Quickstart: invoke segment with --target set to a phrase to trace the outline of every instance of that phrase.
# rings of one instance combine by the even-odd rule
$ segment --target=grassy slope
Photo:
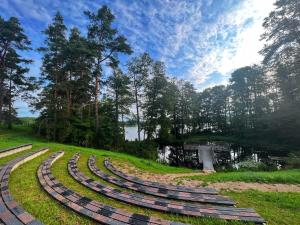
[[[79,161],[79,166],[80,170],[89,176],[103,183],[106,183],[99,179],[92,174],[87,167],[86,163],[89,155],[95,153],[98,157],[98,166],[104,169],[101,162],[106,155],[120,160],[129,161],[140,168],[147,170],[149,166],[149,170],[153,172],[188,172],[185,169],[169,167],[152,162],[150,163],[144,160],[122,154],[118,154],[100,150],[96,150],[72,146],[46,142],[26,135],[21,131],[2,134],[0,130],[0,148],[31,142],[34,144],[34,149],[47,146],[51,148],[50,152],[23,165],[13,172],[10,181],[10,189],[15,199],[22,204],[23,207],[46,224],[94,224],[93,222],[74,213],[66,209],[50,198],[40,187],[36,177],[36,171],[41,162],[45,159],[53,152],[62,149],[66,151],[65,156],[55,163],[52,170],[57,179],[70,188],[82,194],[107,204],[132,212],[137,212],[173,220],[187,222],[194,224],[238,224],[236,223],[228,223],[218,220],[195,218],[191,218],[160,213],[155,211],[127,205],[104,197],[82,186],[69,176],[67,170],[67,162],[75,152],[79,151],[83,154]],[[238,202],[238,206],[255,208],[263,217],[269,221],[269,224],[280,225],[284,224],[295,225],[300,224],[300,207],[300,193],[264,193],[256,191],[246,191],[241,193],[225,192],[224,194],[228,195]],[[25,154],[24,152],[0,160],[0,165],[4,163],[15,156]]]
[[[295,169],[293,170],[284,170],[280,171],[264,172],[256,172],[252,171],[240,172],[220,172],[203,176],[203,175],[188,177],[189,178],[195,180],[199,180],[207,182],[218,182],[235,181],[252,182],[269,183],[273,183],[296,184],[300,184],[300,169]]]

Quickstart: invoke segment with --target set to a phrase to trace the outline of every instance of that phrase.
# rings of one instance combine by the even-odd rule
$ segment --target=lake
[[[198,147],[209,148],[212,150],[214,158],[214,166],[219,169],[227,169],[232,168],[238,169],[242,162],[248,161],[252,161],[258,163],[263,163],[266,167],[271,168],[278,169],[282,168],[285,164],[284,158],[287,156],[287,152],[277,151],[268,151],[264,149],[258,147],[248,146],[242,146],[234,143],[215,141],[197,143]],[[202,169],[203,166],[198,157],[198,151],[188,151],[183,148],[183,146],[163,146],[158,149],[158,161],[164,163],[174,166],[180,166],[187,167],[195,169]]]
[[[138,127],[136,126],[131,126],[129,127],[125,127],[125,139],[129,141],[133,141],[138,139]],[[145,133],[141,132],[141,140],[144,140],[144,134]]]
[[[217,141],[211,142],[205,141],[196,144],[205,146],[209,146],[212,148],[214,155],[214,165],[218,168],[225,169],[230,167],[233,168],[239,168],[239,163],[247,160],[251,160],[255,162],[262,162],[267,165],[275,167],[279,169],[285,164],[283,158],[287,156],[287,152],[278,151],[274,151],[270,152],[262,148],[250,146],[243,146],[233,143]],[[202,165],[199,161],[198,157],[197,152],[193,151],[184,151],[183,146],[179,147],[169,146],[160,146],[157,151],[158,161],[164,163],[174,166],[182,166],[197,169],[201,169]],[[125,127],[125,139],[129,141],[133,141],[138,139],[137,130],[137,126],[130,127]],[[144,138],[144,134],[145,133],[141,132],[141,140],[145,139]]]

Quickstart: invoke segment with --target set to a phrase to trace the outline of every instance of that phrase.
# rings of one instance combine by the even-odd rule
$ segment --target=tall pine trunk
[[[7,122],[8,128],[8,129],[12,129],[12,82],[10,78],[9,83],[9,90],[8,99],[9,103],[8,101],[9,106],[8,119],[8,124]]]
[[[99,79],[98,74],[95,79],[96,79],[95,82],[96,82],[95,91],[95,129],[97,133],[99,129],[99,106],[98,101],[99,85]]]
[[[0,126],[2,123],[2,116],[3,102],[3,96],[4,96],[2,92],[3,92],[2,89],[2,83],[0,83]]]
[[[115,144],[118,144],[119,140],[119,99],[118,90],[116,90],[115,96],[116,94],[115,107],[115,124],[116,122],[115,127],[116,125],[115,130]]]
[[[140,128],[140,123],[139,110],[138,95],[137,88],[135,85],[135,94],[136,110],[137,119],[138,133],[138,139],[139,143],[141,141],[140,134],[141,129]]]
[[[58,109],[57,104],[58,106],[57,99],[58,101],[57,96],[58,98],[57,89],[57,82],[58,84],[57,73],[55,76],[55,82],[54,95],[54,99],[55,103],[54,104],[54,123],[53,138],[54,142],[56,140],[57,130],[57,111]]]

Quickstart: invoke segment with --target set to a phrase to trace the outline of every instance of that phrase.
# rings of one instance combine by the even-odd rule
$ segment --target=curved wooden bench
[[[153,187],[146,186],[121,179],[111,176],[101,171],[95,164],[95,157],[91,156],[88,161],[88,165],[91,171],[96,175],[102,179],[106,181],[114,184],[123,188],[125,188],[155,196],[172,199],[178,200],[182,200],[194,202],[226,205],[234,206],[234,202],[228,198],[218,195],[203,194],[197,193],[186,192],[176,191],[165,189]]]
[[[105,159],[104,162],[105,167],[111,172],[116,175],[131,182],[146,186],[173,191],[185,192],[190,193],[209,194],[218,194],[218,190],[211,188],[193,188],[184,186],[170,185],[160,183],[156,182],[146,181],[136,177],[125,174],[122,172],[116,169],[111,163],[109,159]]]
[[[103,224],[118,225],[128,224],[135,225],[183,225],[183,223],[178,222],[174,222],[138,214],[134,214],[126,212],[120,209],[114,208],[107,205],[102,204],[87,197],[81,195],[71,190],[64,186],[58,181],[54,178],[50,170],[51,165],[60,157],[65,153],[61,151],[56,153],[55,153],[42,163],[38,170],[38,178],[41,184],[45,191],[49,193],[52,197],[62,204],[76,212],[87,217]]]
[[[13,147],[1,150],[0,151],[0,158],[6,157],[6,156],[17,153],[23,151],[27,150],[32,148],[32,144],[24,144],[22,145]]]
[[[69,161],[68,166],[69,173],[79,182],[85,186],[88,187],[96,192],[116,200],[122,201],[131,204],[160,211],[170,213],[180,214],[190,216],[211,217],[221,219],[231,220],[252,221],[258,223],[264,223],[264,220],[252,209],[243,208],[225,207],[219,207],[207,205],[203,205],[188,203],[172,201],[165,199],[151,197],[132,193],[124,192],[102,184],[88,177],[79,171],[77,165],[77,161],[79,157],[79,154],[75,154]]]
[[[1,190],[0,207],[0,220],[3,224],[12,225],[20,225],[24,224],[33,225],[42,225],[42,223],[36,219],[22,208],[18,203],[14,201],[9,191],[8,186],[10,173],[19,166],[36,157],[48,151],[50,149],[46,148],[35,152],[33,152],[21,157],[19,157],[9,162],[1,168],[0,173]]]

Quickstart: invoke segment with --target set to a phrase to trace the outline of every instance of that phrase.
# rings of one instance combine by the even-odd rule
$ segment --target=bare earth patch
[[[180,181],[176,180],[177,178],[204,174],[204,173],[199,172],[195,173],[189,173],[169,174],[158,174],[140,170],[130,164],[125,163],[121,163],[118,161],[113,161],[112,160],[114,167],[126,174],[138,177],[139,178],[145,180],[158,182],[168,184],[173,184],[177,185]]]
[[[182,177],[197,175],[206,175],[200,172],[196,173],[191,173],[169,174],[158,174],[152,173],[145,171],[140,170],[130,164],[117,162],[118,161],[113,161],[113,163],[116,168],[124,173],[134,176],[139,177],[140,179],[158,182],[168,184],[178,185],[182,185],[190,187],[199,187],[203,186],[203,182],[201,181],[185,179],[184,178],[180,179]],[[300,185],[294,184],[273,184],[257,183],[235,182],[218,182],[216,183],[206,183],[207,187],[215,188],[221,190],[227,190],[234,191],[238,192],[251,189],[260,191],[265,192],[300,192]]]
[[[222,182],[210,183],[206,186],[213,188],[215,188],[221,190],[227,190],[239,192],[251,189],[260,191],[265,192],[300,192],[300,185],[292,184],[276,184],[256,183],[252,183],[240,182],[236,181],[234,182]],[[202,186],[203,182],[202,181],[190,180],[183,179],[182,181],[182,185],[192,187],[198,187]]]

